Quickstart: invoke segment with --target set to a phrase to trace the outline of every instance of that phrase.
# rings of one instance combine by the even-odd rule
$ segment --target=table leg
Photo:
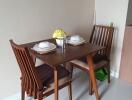
[[[54,100],[58,100],[58,72],[56,68],[54,71],[54,88],[55,92],[54,90],[55,96]]]
[[[96,81],[94,71],[94,66],[93,62],[92,55],[88,55],[87,60],[89,67],[90,72],[89,70],[91,80],[92,82],[93,88],[96,96],[96,100],[100,100],[98,92],[97,82]]]

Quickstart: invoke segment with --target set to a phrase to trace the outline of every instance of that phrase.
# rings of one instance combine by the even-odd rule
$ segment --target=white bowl
[[[49,48],[50,47],[50,43],[48,42],[40,42],[38,45],[39,48]]]
[[[81,39],[82,38],[78,35],[73,35],[72,37],[71,35],[70,41],[73,42],[79,42]]]

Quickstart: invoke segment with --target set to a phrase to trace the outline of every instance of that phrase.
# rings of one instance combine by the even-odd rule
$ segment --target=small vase
[[[63,47],[64,39],[63,38],[60,38],[56,39],[56,41],[57,45]]]

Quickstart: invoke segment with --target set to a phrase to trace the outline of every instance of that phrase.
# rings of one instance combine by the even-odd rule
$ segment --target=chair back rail
[[[19,65],[20,71],[21,69],[21,74],[22,78],[21,79],[21,83],[22,87],[27,93],[28,94],[31,96],[34,96],[34,98],[37,98],[37,91],[41,90],[39,91],[43,90],[43,86],[42,81],[41,81],[35,68],[35,63],[34,63],[32,58],[30,54],[29,53],[28,49],[25,47],[20,46],[16,44],[11,40],[10,41],[11,45],[15,55],[18,63]]]
[[[90,43],[97,45],[103,46],[106,47],[105,49],[98,52],[99,54],[106,55],[109,60],[110,58],[110,54],[112,41],[114,29],[114,27],[105,26],[101,25],[95,25],[93,29],[92,34],[90,38]]]

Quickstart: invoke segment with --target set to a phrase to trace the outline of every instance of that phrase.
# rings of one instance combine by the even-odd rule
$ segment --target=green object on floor
[[[100,68],[102,69],[99,69],[95,71],[95,75],[96,79],[101,80],[99,81],[104,81],[107,77],[107,72],[105,68]]]

